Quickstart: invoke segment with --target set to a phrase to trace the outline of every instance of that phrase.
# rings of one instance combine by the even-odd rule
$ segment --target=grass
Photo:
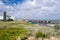
[[[28,31],[22,27],[18,28],[4,28],[6,29],[0,28],[0,40],[17,40],[15,39],[19,36],[22,38],[26,37]]]
[[[19,37],[18,36],[23,39],[28,36],[27,35],[28,30],[23,27],[30,26],[28,27],[34,26],[36,26],[31,23],[27,22],[21,22],[23,23],[19,22],[14,22],[10,21],[12,22],[0,22],[0,40],[15,40]]]
[[[18,26],[24,26],[35,27],[35,24],[33,24],[30,22],[0,22],[0,27],[4,26],[9,27],[13,27],[15,24],[16,28]]]
[[[32,22],[18,22],[20,21],[16,22],[10,21],[12,22],[0,22],[0,40],[15,40],[19,37],[23,39],[26,37],[27,37],[28,33],[29,32],[33,32],[31,33],[36,34],[34,33],[39,31],[43,33],[44,34],[46,34],[50,36],[53,36],[55,34],[54,29],[55,28],[49,27],[43,26],[45,27],[41,26],[35,26],[37,25],[30,23]],[[27,27],[29,28],[24,28]],[[44,35],[42,35],[44,36],[46,35]],[[59,33],[60,33],[60,32],[59,31]],[[40,35],[40,34],[39,33],[39,35]]]

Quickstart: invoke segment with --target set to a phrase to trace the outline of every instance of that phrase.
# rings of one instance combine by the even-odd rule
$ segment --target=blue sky
[[[29,19],[60,19],[60,0],[0,0],[0,15],[2,15],[4,10],[5,11],[7,12],[7,15],[17,17],[15,18],[22,19],[22,18]]]
[[[15,2],[16,5],[23,2],[25,0],[2,0],[2,2],[6,5],[11,5],[9,6],[14,5]]]

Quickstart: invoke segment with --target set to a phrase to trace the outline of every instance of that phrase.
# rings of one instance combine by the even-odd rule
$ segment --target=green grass
[[[12,22],[0,22],[0,40],[15,40],[19,37],[18,36],[23,39],[28,36],[27,35],[28,30],[23,27],[29,26],[27,27],[34,26],[32,23],[26,22],[21,22],[23,23],[19,22],[15,22],[11,21]]]
[[[28,31],[22,27],[18,28],[4,28],[6,29],[0,28],[0,40],[16,40],[19,35],[21,38],[27,37],[26,36]]]
[[[32,34],[36,34],[34,32],[38,32],[38,31],[42,32],[44,34],[42,35],[41,35],[38,33],[38,36],[47,36],[45,34],[49,35],[50,36],[55,34],[54,29],[54,28],[49,27],[45,27],[39,26],[39,27],[34,24],[33,24],[30,22],[18,22],[20,21],[16,22],[10,21],[12,22],[0,22],[0,40],[15,40],[19,37],[23,39],[24,39],[26,36],[27,38],[28,32],[32,32],[33,32],[34,33]],[[31,30],[33,31],[29,30],[31,31],[28,30],[30,29],[33,29]],[[25,30],[25,27],[28,27],[26,28]],[[30,28],[29,29],[28,29],[27,28]]]
[[[4,27],[4,26],[8,27],[12,27],[16,26],[16,27],[20,26],[24,26],[35,27],[35,25],[29,22],[0,22],[0,27]]]

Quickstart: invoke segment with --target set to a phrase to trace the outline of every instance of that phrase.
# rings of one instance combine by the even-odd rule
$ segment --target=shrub
[[[55,31],[56,31],[60,30],[60,25],[55,25],[54,27]]]
[[[48,37],[48,35],[41,32],[37,32],[36,34],[36,38],[42,38],[42,40],[43,40],[43,39]]]

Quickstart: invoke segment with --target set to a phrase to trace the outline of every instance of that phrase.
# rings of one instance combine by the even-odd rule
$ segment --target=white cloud
[[[27,18],[34,19],[32,18],[36,19],[47,18],[51,18],[49,16],[53,15],[51,14],[58,14],[59,12],[60,8],[59,3],[59,1],[55,0],[27,0],[21,4],[17,4],[19,5],[14,4],[13,6],[3,5],[5,4],[0,1],[0,7],[1,11],[2,9],[7,11],[8,15],[15,16],[19,18]],[[59,15],[57,15],[57,16],[58,16]],[[57,12],[58,12],[58,13],[57,13]]]

